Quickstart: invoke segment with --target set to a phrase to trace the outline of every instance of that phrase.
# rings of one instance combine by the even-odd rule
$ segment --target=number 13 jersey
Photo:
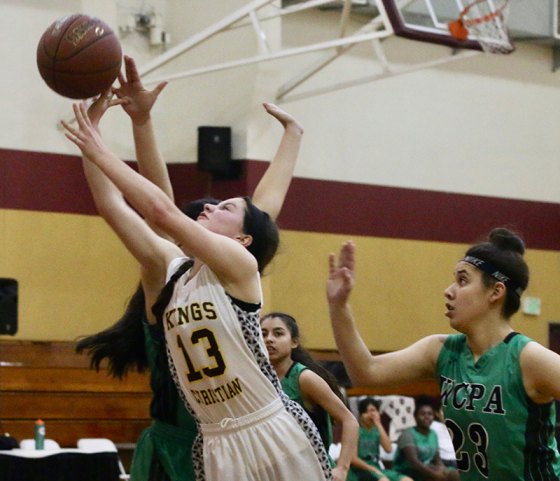
[[[165,311],[163,320],[169,352],[175,368],[178,383],[189,404],[202,424],[218,423],[225,418],[237,418],[254,412],[272,403],[279,395],[273,384],[274,374],[267,378],[254,354],[262,353],[264,364],[269,365],[261,333],[258,315],[260,306],[245,304],[237,313],[234,306],[241,301],[232,300],[226,293],[217,278],[205,264],[187,283],[189,271],[177,280],[172,298]],[[244,336],[243,329],[253,330],[252,336]],[[238,319],[239,312],[244,312],[247,319]],[[254,344],[251,348],[246,341],[249,337]],[[246,314],[254,310],[254,316]]]
[[[501,343],[487,351],[475,362],[463,334],[448,336],[438,358],[437,369],[446,424],[451,433],[462,481],[488,480],[495,481],[560,480],[560,463],[554,435],[555,423],[555,403],[536,404],[528,396],[524,388],[519,360],[521,351],[531,339],[518,333],[512,333]]]

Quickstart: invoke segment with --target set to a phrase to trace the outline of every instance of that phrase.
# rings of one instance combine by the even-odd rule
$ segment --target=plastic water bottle
[[[35,423],[34,437],[35,441],[35,450],[43,450],[44,448],[45,437],[46,433],[44,421],[38,419]]]

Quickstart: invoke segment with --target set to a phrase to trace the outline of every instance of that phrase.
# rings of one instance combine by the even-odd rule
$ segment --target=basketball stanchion
[[[509,54],[515,50],[514,46],[507,29],[507,22],[509,10],[509,0],[498,0],[502,2],[495,9],[493,2],[489,0],[476,0],[464,8],[457,19],[448,24],[449,31],[452,36],[459,41],[474,40],[478,41],[483,50],[488,53],[499,54]]]

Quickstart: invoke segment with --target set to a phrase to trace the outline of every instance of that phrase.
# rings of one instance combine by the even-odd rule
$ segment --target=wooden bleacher
[[[151,398],[148,373],[140,374],[132,371],[124,380],[113,379],[104,368],[99,372],[89,369],[89,357],[75,353],[75,342],[44,342],[0,340],[0,433],[7,433],[19,440],[33,437],[35,420],[39,418],[44,419],[48,438],[54,439],[63,447],[75,447],[78,439],[92,437],[105,437],[122,446],[133,445],[143,429],[149,425],[149,405]],[[396,394],[414,396],[422,394],[438,396],[438,387],[435,381],[424,381],[393,389],[377,389],[354,387],[347,390],[347,396]],[[314,358],[323,361],[341,361],[338,352],[315,350],[310,351]]]
[[[8,433],[19,441],[26,438],[33,438],[35,420],[41,418],[45,422],[47,437],[55,440],[63,447],[75,447],[78,438],[107,437],[118,445],[130,445],[135,443],[142,430],[149,425],[149,405],[151,397],[148,374],[129,373],[125,379],[119,380],[108,376],[105,368],[98,372],[89,369],[89,358],[85,355],[77,355],[74,350],[75,343],[69,342],[0,341],[0,432]]]

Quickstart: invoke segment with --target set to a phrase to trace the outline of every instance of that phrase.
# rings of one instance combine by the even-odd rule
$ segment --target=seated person
[[[430,428],[435,431],[438,437],[439,451],[440,457],[444,465],[456,468],[457,466],[455,451],[448,428],[447,427],[444,422],[443,410],[441,406],[435,412],[435,418]]]
[[[393,470],[411,477],[416,481],[459,481],[459,475],[457,470],[445,466],[440,458],[437,433],[429,428],[434,419],[434,409],[427,400],[417,402],[414,414],[416,426],[404,430],[398,441],[397,450],[393,465]]]
[[[360,425],[358,445],[358,455],[353,458],[351,464],[351,468],[348,474],[347,481],[412,481],[412,479],[405,475],[392,470],[384,470],[379,459],[380,445],[385,452],[391,452],[392,446],[391,442],[381,422],[381,417],[379,409],[380,403],[371,397],[362,399],[359,403],[358,408]]]

